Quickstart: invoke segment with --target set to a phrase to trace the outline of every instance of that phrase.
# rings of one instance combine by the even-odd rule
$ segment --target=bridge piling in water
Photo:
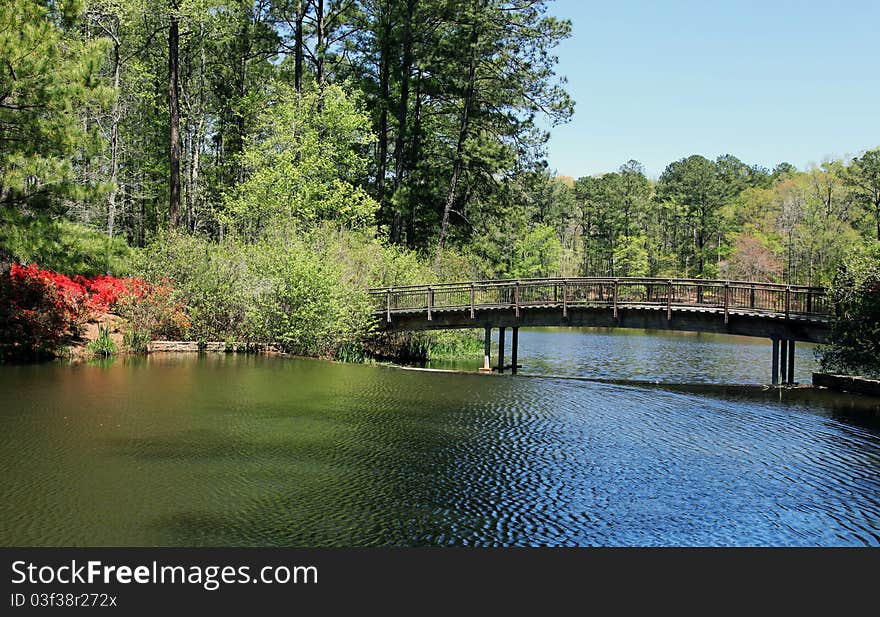
[[[778,385],[779,381],[779,354],[780,340],[775,337],[772,340],[772,361],[771,376],[772,385]]]
[[[791,385],[795,383],[794,376],[796,343],[795,339],[779,338],[773,338],[772,359],[772,385]]]
[[[499,373],[503,373],[504,369],[505,347],[505,327],[499,327],[499,345],[498,360],[497,369]]]
[[[485,326],[484,347],[484,361],[483,366],[480,370],[480,372],[492,372],[491,363],[491,326]]]
[[[788,383],[786,372],[788,364],[787,354],[788,350],[788,341],[783,338],[780,342],[780,351],[779,374],[779,382],[784,385]]]
[[[518,367],[518,333],[519,327],[515,325],[512,329],[511,362],[511,366],[512,374],[516,374]]]

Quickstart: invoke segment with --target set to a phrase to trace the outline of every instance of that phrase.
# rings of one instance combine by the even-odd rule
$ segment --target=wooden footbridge
[[[491,371],[491,330],[499,329],[499,352],[496,370],[517,369],[518,327],[556,326],[630,328],[706,332],[769,338],[772,342],[772,383],[792,383],[794,378],[794,350],[796,341],[825,343],[831,309],[829,298],[822,288],[768,283],[693,279],[626,278],[544,278],[536,279],[482,281],[370,289],[377,317],[386,331],[404,331],[434,329],[485,328],[484,371]],[[511,365],[505,365],[504,331],[512,327]]]

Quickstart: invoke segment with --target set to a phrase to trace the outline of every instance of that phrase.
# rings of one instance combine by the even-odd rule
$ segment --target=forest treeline
[[[554,17],[546,0],[9,0],[0,5],[0,257],[72,274],[131,274],[156,279],[169,276],[184,291],[197,336],[293,341],[313,331],[328,302],[343,305],[318,348],[322,354],[350,348],[366,328],[365,307],[355,290],[381,285],[449,279],[560,275],[717,277],[821,285],[830,283],[844,257],[865,253],[880,236],[880,149],[800,170],[785,162],[768,170],[727,155],[712,159],[696,155],[672,162],[653,180],[636,160],[625,162],[616,172],[576,179],[557,176],[545,161],[548,130],[569,120],[575,108],[556,69],[555,46],[571,34],[571,23]]]
[[[590,275],[727,277],[815,284],[828,283],[842,257],[863,243],[880,238],[880,152],[872,150],[852,160],[830,161],[801,172],[785,162],[769,171],[727,155],[711,160],[696,155],[671,163],[656,181],[648,179],[638,161],[625,162],[618,172],[572,180],[554,176],[544,160],[545,126],[567,121],[574,107],[554,69],[553,47],[570,34],[572,24],[552,17],[544,0],[169,0],[165,3],[141,0],[10,0],[1,9],[3,71],[0,113],[1,202],[8,222],[41,215],[76,222],[140,248],[168,227],[218,240],[230,235],[253,242],[282,229],[293,235],[327,220],[350,229],[372,229],[382,240],[429,254],[449,245],[469,255],[482,276]]]

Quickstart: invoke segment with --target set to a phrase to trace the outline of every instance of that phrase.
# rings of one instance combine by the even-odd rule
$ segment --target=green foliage
[[[735,185],[730,184],[729,174],[725,174],[725,168],[732,167],[729,161],[723,166],[698,155],[694,155],[669,164],[660,178],[657,187],[657,195],[679,209],[679,216],[687,224],[693,228],[694,241],[686,270],[693,268],[693,272],[699,277],[703,277],[706,271],[707,263],[711,261],[711,235],[718,230],[720,210],[735,192]]]
[[[309,239],[265,241],[251,244],[230,240],[218,244],[199,237],[180,235],[167,235],[156,239],[135,261],[133,267],[143,278],[156,281],[168,276],[180,301],[185,302],[191,323],[186,334],[199,340],[242,340],[251,343],[278,343],[287,351],[300,354],[332,357],[342,345],[356,343],[369,331],[372,311],[366,292],[368,286],[365,281],[347,278],[341,259],[329,260],[326,252],[341,247],[333,241],[334,230],[319,231]],[[324,243],[324,251],[316,247]]]
[[[624,237],[619,240],[614,252],[615,269],[621,276],[634,277],[643,277],[649,275],[649,266],[648,253],[646,247],[646,238],[640,234],[636,236]]]
[[[528,232],[518,240],[513,249],[513,258],[507,275],[511,278],[533,278],[558,275],[560,265],[561,245],[554,229],[547,225],[541,225]]]
[[[836,312],[832,321],[829,345],[819,348],[819,358],[823,370],[876,377],[880,377],[880,242],[876,242],[863,253],[852,257],[842,265],[832,287],[832,296]]]
[[[66,199],[82,199],[88,192],[99,190],[100,186],[83,182],[77,175],[75,166],[94,154],[100,145],[100,137],[93,127],[84,126],[83,115],[107,106],[114,93],[97,79],[105,43],[102,39],[89,40],[65,35],[63,27],[74,20],[74,11],[52,14],[44,3],[28,0],[6,0],[0,6],[0,100],[0,206],[30,209],[60,209]]]
[[[584,177],[574,182],[573,191],[575,198],[577,222],[579,226],[582,256],[579,271],[584,275],[614,276],[625,275],[618,266],[622,257],[624,268],[628,268],[630,259],[635,257],[636,245],[630,240],[631,236],[646,235],[651,222],[649,198],[651,187],[638,161],[630,160],[620,168],[619,172],[596,177]],[[645,269],[639,264],[638,270]],[[626,246],[619,247],[620,242]]]
[[[483,342],[478,331],[472,330],[434,330],[430,331],[420,331],[383,336],[371,342],[370,348],[372,353],[381,357],[391,357],[398,361],[409,363],[421,363],[432,360],[456,360],[481,356],[483,352]]]
[[[343,344],[352,344],[367,328],[370,321],[370,307],[363,290],[342,285],[339,267],[303,246],[289,246],[279,252],[264,244],[254,258],[255,264],[267,287],[262,293],[257,293],[248,309],[247,322],[253,332],[279,344],[285,351],[303,355],[334,356]]]
[[[17,262],[26,264],[35,263],[45,268],[69,275],[80,274],[87,276],[110,273],[116,275],[125,274],[130,249],[122,238],[111,239],[101,233],[84,226],[62,219],[54,219],[45,215],[28,215],[5,208],[0,208],[0,252],[4,252]]]
[[[85,348],[89,354],[95,356],[112,356],[118,354],[118,345],[111,339],[109,328],[105,327],[99,327],[97,338],[88,342]]]
[[[356,182],[366,171],[368,160],[366,152],[373,139],[368,118],[361,110],[356,96],[348,95],[339,86],[330,86],[321,91],[298,92],[282,84],[276,84],[273,99],[262,116],[255,132],[248,139],[241,161],[248,177],[234,189],[225,203],[225,220],[251,238],[259,237],[266,228],[281,226],[288,229],[309,227],[322,220],[332,220],[349,228],[361,228],[372,222],[378,205]]]
[[[184,333],[188,338],[205,341],[236,340],[261,344],[277,344],[290,353],[359,361],[377,347],[372,343],[373,307],[366,292],[370,287],[467,278],[468,259],[451,251],[445,252],[439,262],[426,263],[409,251],[381,242],[369,233],[339,230],[328,224],[294,238],[275,238],[249,243],[228,239],[222,243],[183,234],[168,234],[158,237],[133,259],[132,269],[138,276],[155,282],[167,279],[174,289],[174,301],[184,303],[191,323]],[[149,332],[150,314],[138,317],[124,310],[120,312],[138,328]],[[407,336],[388,347],[398,349],[411,344]]]
[[[870,231],[869,235],[880,242],[880,148],[865,152],[862,156],[854,158],[844,175],[845,182],[853,189],[854,197],[870,214],[873,219],[875,229]],[[876,236],[871,235],[876,232]]]

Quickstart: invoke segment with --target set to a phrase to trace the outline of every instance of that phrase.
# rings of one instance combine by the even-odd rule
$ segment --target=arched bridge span
[[[485,370],[489,370],[491,328],[499,328],[499,358],[497,370],[504,371],[503,331],[508,327],[513,329],[512,370],[517,368],[517,336],[519,327],[561,326],[630,328],[707,332],[770,338],[773,344],[773,383],[793,381],[795,341],[822,343],[826,341],[831,308],[828,296],[822,288],[757,282],[689,279],[629,278],[542,278],[534,279],[479,281],[370,289],[380,327],[387,331],[403,331],[458,328],[484,328],[486,332]]]

